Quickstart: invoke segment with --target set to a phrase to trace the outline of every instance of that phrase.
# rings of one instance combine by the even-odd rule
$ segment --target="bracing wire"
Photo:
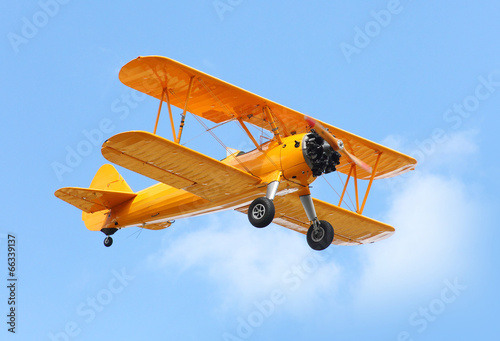
[[[346,193],[353,207],[355,207],[355,206],[351,198],[348,190],[346,188]],[[336,172],[343,186],[345,186],[345,185],[341,177],[340,176],[339,172],[338,171]],[[346,205],[347,206],[353,211],[354,211],[347,203],[344,199],[343,201]]]
[[[322,177],[327,183],[330,187],[339,197],[340,198],[341,196],[330,183],[327,179],[326,176],[322,176]],[[353,210],[343,199],[343,201],[349,209],[349,210],[353,211]]]

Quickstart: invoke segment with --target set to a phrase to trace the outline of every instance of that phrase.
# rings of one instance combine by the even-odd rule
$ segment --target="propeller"
[[[318,122],[311,117],[305,116],[305,121],[308,123],[310,127],[315,129],[315,130],[322,138],[326,140],[331,147],[336,151],[341,153],[345,155],[354,163],[369,173],[372,173],[372,168],[367,164],[360,159],[355,156],[347,151],[344,147],[343,141],[335,137],[330,133]]]

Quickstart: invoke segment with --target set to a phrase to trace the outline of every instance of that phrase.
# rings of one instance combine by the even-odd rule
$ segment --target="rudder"
[[[90,188],[95,189],[110,190],[123,192],[134,193],[133,191],[123,178],[118,172],[113,165],[109,164],[103,164],[97,172],[93,179],[91,183]]]

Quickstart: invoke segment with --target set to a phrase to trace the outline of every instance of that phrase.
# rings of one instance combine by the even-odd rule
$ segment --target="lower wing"
[[[313,199],[318,219],[327,221],[333,226],[335,235],[332,244],[341,245],[355,245],[371,243],[387,238],[395,232],[394,228],[386,224],[326,202],[317,199]],[[308,219],[299,198],[297,194],[292,193],[284,196],[278,196],[274,199],[275,211],[275,217],[272,223],[294,230],[305,235],[311,223]],[[248,206],[237,208],[237,212],[248,213]]]

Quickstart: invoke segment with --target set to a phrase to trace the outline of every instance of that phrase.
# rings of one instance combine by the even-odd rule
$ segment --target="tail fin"
[[[91,183],[90,188],[65,187],[60,189],[55,192],[55,196],[80,209],[84,212],[82,217],[88,229],[95,230],[99,230],[104,227],[107,219],[109,210],[122,203],[135,197],[136,195],[122,177],[113,166],[109,164],[105,164],[99,169]]]
[[[90,188],[96,189],[116,191],[130,193],[134,193],[133,191],[123,178],[114,167],[113,165],[109,164],[105,164],[98,170],[91,183]]]

